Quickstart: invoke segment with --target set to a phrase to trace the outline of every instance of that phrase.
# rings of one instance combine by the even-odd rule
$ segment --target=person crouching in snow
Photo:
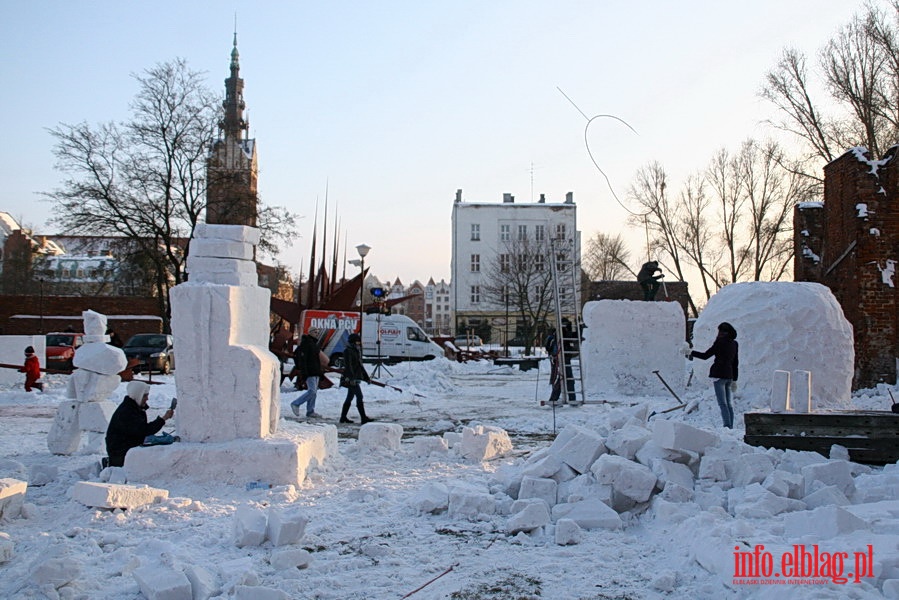
[[[359,334],[353,333],[348,338],[348,344],[344,351],[343,357],[344,363],[344,371],[340,383],[347,388],[347,395],[343,404],[340,419],[340,423],[354,423],[347,416],[353,397],[356,397],[356,405],[362,425],[370,421],[366,415],[363,400],[363,395],[360,385],[361,381],[371,382],[370,378],[364,368],[360,351],[361,339]]]
[[[41,391],[43,390],[43,385],[40,381],[41,372],[40,363],[33,347],[28,345],[25,350],[25,359],[24,366],[18,371],[26,374],[24,386],[26,392],[30,392],[34,388]]]
[[[150,387],[147,383],[140,381],[131,381],[126,388],[126,396],[114,412],[110,420],[105,438],[108,457],[108,466],[120,467],[124,466],[125,455],[131,448],[143,445],[146,437],[155,435],[175,413],[172,409],[148,423],[146,412],[148,405]]]
[[[709,375],[713,380],[713,385],[717,400],[722,416],[724,427],[733,429],[734,413],[732,405],[733,384],[738,380],[738,345],[736,341],[737,333],[734,327],[725,321],[718,325],[718,334],[712,346],[706,352],[688,351],[687,357],[691,360],[697,358],[704,360],[714,356],[714,361],[710,369]]]

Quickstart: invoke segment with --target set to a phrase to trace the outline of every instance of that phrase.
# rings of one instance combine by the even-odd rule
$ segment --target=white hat
[[[126,395],[139,403],[142,399],[150,390],[150,385],[141,381],[134,380],[129,382],[126,388]]]

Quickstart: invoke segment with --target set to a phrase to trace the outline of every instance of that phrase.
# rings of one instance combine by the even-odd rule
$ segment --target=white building
[[[580,233],[577,229],[576,210],[572,192],[568,192],[563,202],[547,202],[542,193],[538,202],[516,203],[513,194],[504,193],[502,203],[463,202],[462,191],[458,189],[453,207],[452,220],[452,262],[451,266],[454,314],[454,328],[483,329],[488,326],[492,329],[491,340],[500,343],[505,336],[512,337],[516,328],[513,301],[510,315],[508,292],[504,292],[505,301],[495,293],[498,272],[507,272],[526,256],[537,272],[550,271],[549,256],[550,242],[556,247],[574,252],[574,265],[580,265]]]

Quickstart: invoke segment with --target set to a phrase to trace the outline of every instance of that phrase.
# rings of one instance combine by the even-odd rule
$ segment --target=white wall
[[[46,368],[46,337],[42,335],[1,335],[0,340],[0,363],[20,365],[24,365],[24,349],[28,346],[33,346],[38,357],[42,368]],[[12,385],[19,384],[24,385],[25,375],[13,369],[0,368],[0,385]]]

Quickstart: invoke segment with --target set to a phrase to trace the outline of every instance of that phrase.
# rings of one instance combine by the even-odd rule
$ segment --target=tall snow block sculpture
[[[175,416],[177,432],[182,441],[171,446],[130,449],[124,465],[130,482],[186,476],[196,479],[235,483],[262,480],[275,484],[300,484],[311,461],[322,462],[336,447],[335,427],[310,427],[300,436],[278,435],[280,363],[268,349],[269,290],[258,286],[253,247],[259,242],[259,230],[248,226],[200,224],[196,227],[187,262],[189,280],[170,290],[174,344],[178,358],[175,378],[179,401]]]

